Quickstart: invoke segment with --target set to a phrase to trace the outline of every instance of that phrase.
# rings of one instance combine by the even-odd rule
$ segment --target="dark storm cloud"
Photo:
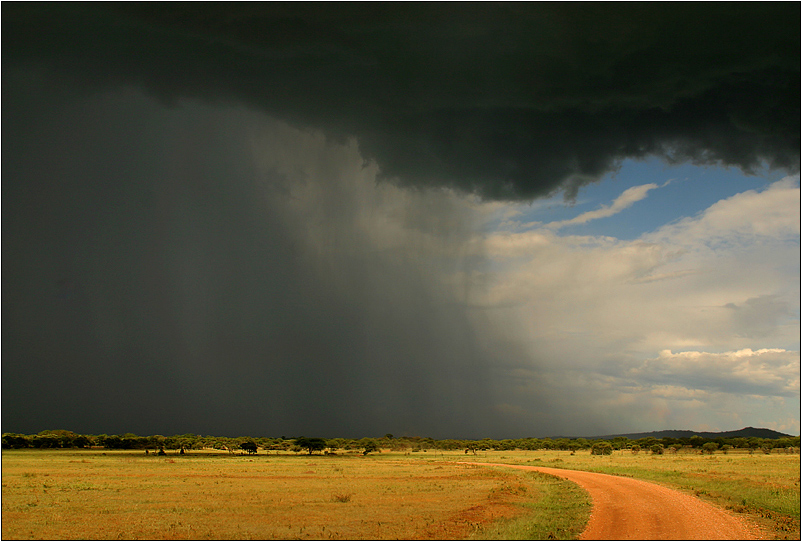
[[[669,160],[735,165],[750,170],[765,161],[774,168],[797,169],[799,157],[800,7],[798,3],[569,3],[436,3],[282,4],[242,3],[3,4],[3,65],[38,64],[93,89],[121,83],[144,86],[170,104],[183,96],[246,103],[294,124],[323,129],[331,137],[357,136],[363,154],[378,161],[383,177],[415,185],[448,185],[493,198],[530,198],[563,189],[571,197],[579,187],[616,168],[624,158],[657,155]]]

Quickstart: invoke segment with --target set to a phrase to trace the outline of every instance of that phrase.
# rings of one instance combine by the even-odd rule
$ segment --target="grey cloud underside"
[[[95,88],[113,84],[143,85],[169,103],[185,96],[245,103],[293,124],[321,129],[332,138],[358,137],[363,156],[377,160],[383,177],[405,184],[454,187],[490,198],[527,199],[562,190],[570,197],[583,185],[616,168],[623,159],[657,155],[669,160],[734,165],[749,171],[765,161],[771,166],[796,171],[799,159],[800,5],[789,3],[584,4],[233,4],[5,5],[3,12],[3,63],[34,62]]]

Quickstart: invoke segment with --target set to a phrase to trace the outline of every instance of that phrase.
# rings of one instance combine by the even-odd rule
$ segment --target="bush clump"
[[[719,447],[718,443],[712,442],[706,442],[702,447],[702,452],[705,453],[712,455]]]
[[[612,445],[608,442],[597,442],[592,445],[591,450],[591,455],[611,455],[613,451]]]

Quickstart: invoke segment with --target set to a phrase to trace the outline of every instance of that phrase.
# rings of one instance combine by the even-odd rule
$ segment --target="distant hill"
[[[648,437],[661,438],[688,438],[696,435],[708,439],[723,438],[746,437],[746,438],[753,437],[775,439],[793,436],[764,428],[759,428],[748,427],[735,431],[715,432],[702,432],[686,430],[668,430],[640,433],[618,434],[589,437],[585,437],[591,439],[599,439],[608,440],[617,437],[625,437],[631,440],[635,440]]]

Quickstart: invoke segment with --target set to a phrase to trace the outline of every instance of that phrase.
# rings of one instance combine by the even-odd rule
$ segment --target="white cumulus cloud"
[[[685,218],[673,224],[667,225],[647,237],[651,239],[675,244],[712,246],[716,244],[725,243],[732,245],[754,243],[757,239],[792,240],[800,235],[800,191],[798,178],[787,177],[772,184],[763,191],[750,190],[715,203],[698,216]]]

